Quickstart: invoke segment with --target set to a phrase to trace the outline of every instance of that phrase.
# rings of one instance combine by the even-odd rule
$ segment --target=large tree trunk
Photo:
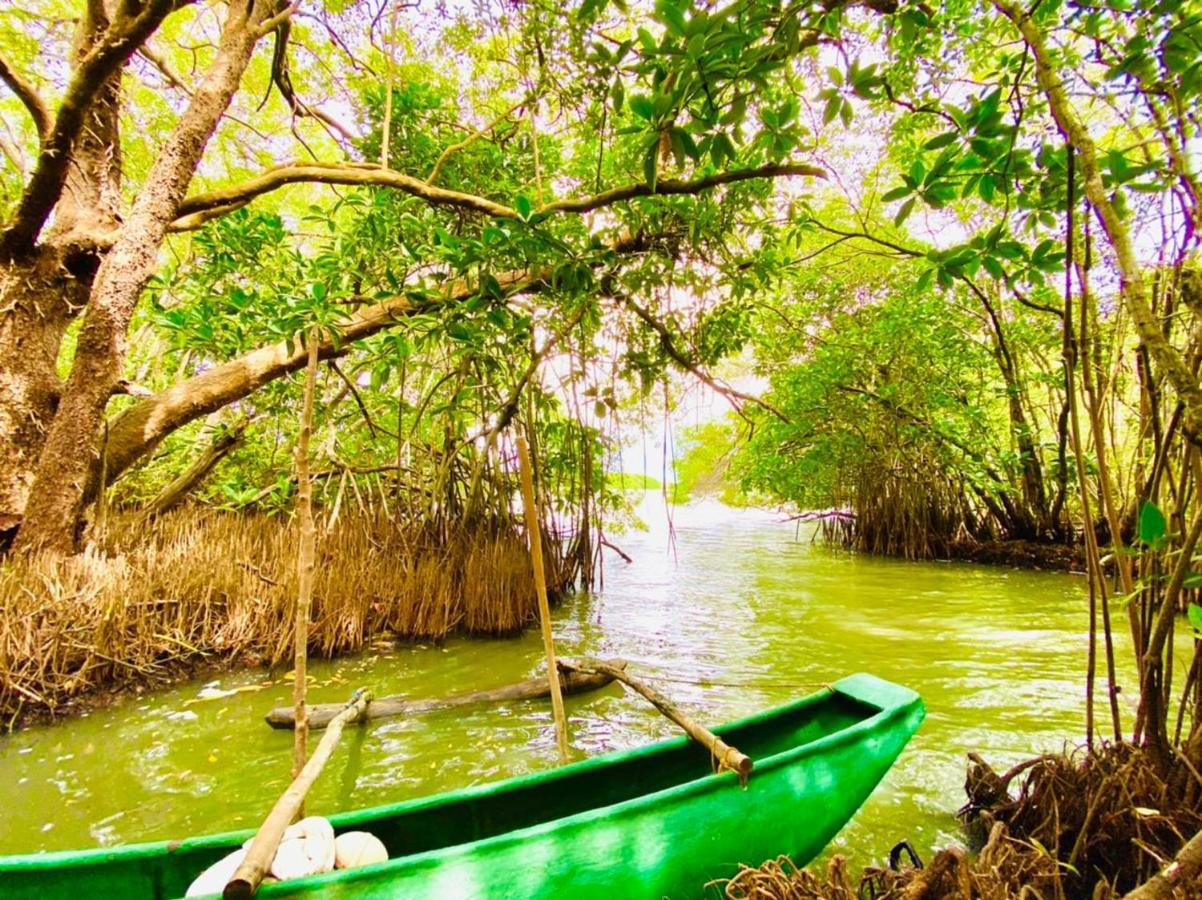
[[[28,261],[0,263],[0,547],[8,544],[22,518],[47,430],[60,402],[61,383],[55,369],[62,337],[77,310],[87,299],[87,282],[73,276],[59,254],[46,249]]]
[[[92,105],[86,111],[51,227],[44,242],[32,252],[19,254],[0,261],[0,548],[8,545],[21,522],[47,432],[57,410],[63,387],[55,368],[66,328],[84,306],[106,243],[118,224],[121,155],[119,137],[120,69],[102,81]],[[101,3],[89,3],[78,22],[71,59],[76,67],[100,40],[110,22]]]
[[[156,269],[158,252],[210,138],[233,97],[259,36],[259,26],[270,10],[265,0],[254,0],[244,11],[237,6],[229,6],[218,53],[199,90],[162,148],[112,248],[100,266],[90,297],[72,369],[57,413],[49,430],[16,544],[19,549],[72,553],[87,487],[96,461],[100,428],[107,403],[122,376],[131,318],[142,290]]]

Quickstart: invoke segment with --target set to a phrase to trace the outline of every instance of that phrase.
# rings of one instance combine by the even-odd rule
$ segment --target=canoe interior
[[[708,751],[681,737],[632,750],[605,755],[556,769],[397,804],[330,816],[338,830],[369,829],[384,842],[392,859],[465,844],[642,797],[714,776]],[[49,900],[87,896],[122,896],[162,899],[180,897],[199,872],[250,836],[251,831],[120,848],[0,858],[0,896]],[[715,729],[723,738],[753,758],[758,770],[771,765],[772,758],[839,733],[881,713],[885,704],[875,705],[838,691],[826,690],[781,708]],[[720,776],[731,780],[729,790],[738,791],[730,773]]]

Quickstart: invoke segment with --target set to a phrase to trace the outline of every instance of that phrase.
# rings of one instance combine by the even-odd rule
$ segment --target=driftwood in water
[[[223,900],[245,900],[253,896],[274,859],[285,830],[298,817],[306,795],[319,775],[337,743],[345,724],[354,721],[363,721],[370,701],[370,694],[360,689],[348,703],[340,705],[339,711],[331,720],[319,744],[299,773],[278,800],[258,830],[244,859],[223,891]]]
[[[606,675],[625,684],[648,700],[663,714],[678,725],[695,741],[708,749],[720,769],[727,769],[737,773],[741,785],[746,786],[753,766],[752,760],[685,714],[668,699],[644,682],[605,662],[588,660],[570,663],[561,663],[562,667],[572,673],[594,673]]]
[[[549,697],[549,681],[545,676],[529,679],[515,684],[489,690],[463,693],[439,699],[421,700],[409,700],[398,697],[387,697],[373,700],[366,709],[365,718],[370,719],[420,714],[436,710],[480,703],[497,703]],[[579,670],[567,660],[559,660],[563,694],[578,694],[598,689],[612,683],[615,676],[607,672]],[[342,708],[342,704],[321,704],[308,707],[308,725],[312,730],[326,727]],[[275,729],[292,729],[294,721],[294,710],[289,707],[277,707],[267,714],[265,721]],[[603,664],[612,671],[625,671],[626,661],[614,660]]]

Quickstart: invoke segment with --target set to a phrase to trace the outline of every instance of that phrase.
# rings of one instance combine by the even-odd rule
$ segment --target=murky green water
[[[555,615],[560,652],[626,657],[636,673],[665,677],[658,685],[701,719],[715,723],[783,702],[849,672],[866,670],[919,690],[930,708],[926,724],[886,780],[835,843],[859,862],[874,862],[902,837],[924,850],[959,838],[953,814],[963,798],[964,753],[974,749],[1003,765],[1081,735],[1086,623],[1080,578],[961,564],[920,564],[851,556],[814,545],[770,513],[703,506],[676,511],[674,550],[661,514],[647,513],[653,530],[617,539],[637,560],[630,566],[611,558],[600,595],[568,601]],[[0,853],[98,846],[253,826],[281,791],[288,774],[291,734],[269,729],[261,720],[267,708],[289,702],[289,687],[255,670],[221,678],[219,688],[261,687],[222,698],[204,700],[199,682],[127,701],[122,707],[0,739]],[[412,720],[384,720],[348,733],[307,806],[315,813],[380,804],[552,766],[557,758],[548,705],[531,703],[429,714]],[[531,675],[540,663],[541,641],[533,631],[511,641],[455,640],[442,647],[404,648],[311,667],[319,683],[310,696],[319,702],[343,700],[356,685],[418,698],[499,685]],[[589,756],[671,735],[670,726],[641,701],[613,688],[567,701],[574,747]]]

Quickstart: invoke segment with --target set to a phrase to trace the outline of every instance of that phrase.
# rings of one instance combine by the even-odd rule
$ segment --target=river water
[[[962,802],[966,751],[976,750],[1001,767],[1040,751],[1057,749],[1082,734],[1086,617],[1082,578],[957,563],[913,563],[847,554],[813,543],[774,513],[704,503],[675,510],[672,529],[652,495],[641,511],[650,528],[614,538],[636,561],[608,557],[603,590],[566,601],[554,614],[559,652],[621,657],[704,722],[716,723],[778,704],[851,672],[868,671],[921,692],[929,717],[894,769],[832,846],[858,863],[874,863],[899,839],[909,839],[922,853],[960,839],[953,813]],[[0,739],[0,853],[99,846],[255,826],[286,783],[292,734],[268,729],[261,716],[291,698],[284,674],[245,670],[208,684],[194,683],[127,699],[121,706]],[[538,702],[446,711],[349,730],[306,807],[313,814],[380,804],[553,766],[557,757],[548,703]],[[537,629],[509,641],[455,639],[443,645],[380,649],[351,659],[311,665],[313,702],[342,701],[357,686],[422,698],[510,683],[535,673],[542,651]],[[672,734],[672,727],[641,700],[614,688],[567,700],[573,748],[583,756],[629,747]]]

